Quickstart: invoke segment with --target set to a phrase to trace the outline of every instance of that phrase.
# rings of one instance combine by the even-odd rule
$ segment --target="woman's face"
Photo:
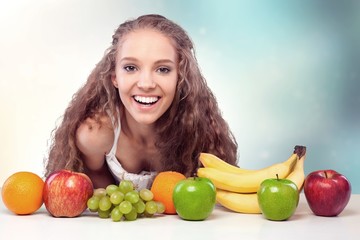
[[[144,124],[152,124],[161,117],[171,104],[174,98],[176,89],[178,72],[178,62],[176,50],[170,39],[164,35],[152,29],[140,29],[127,34],[118,51],[116,58],[115,74],[112,79],[114,86],[118,88],[121,100],[124,106],[127,117],[133,118],[136,122]]]

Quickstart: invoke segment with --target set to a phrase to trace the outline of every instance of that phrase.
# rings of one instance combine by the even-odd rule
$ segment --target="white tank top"
[[[157,173],[158,172],[155,172],[143,171],[137,174],[128,172],[124,169],[123,168],[121,164],[118,160],[116,156],[117,145],[121,130],[120,121],[120,117],[118,123],[116,127],[114,127],[114,142],[112,147],[110,151],[106,156],[106,161],[110,171],[114,177],[118,184],[121,180],[131,180],[134,184],[135,188],[139,190],[143,188],[151,189],[150,188],[152,183]],[[114,118],[110,116],[112,119],[114,123]],[[112,125],[115,126],[115,124]]]

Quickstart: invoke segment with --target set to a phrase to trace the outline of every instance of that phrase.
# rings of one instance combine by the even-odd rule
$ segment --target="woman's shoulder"
[[[105,116],[98,116],[90,118],[85,119],[79,126],[76,132],[76,138],[77,142],[76,143],[81,152],[86,153],[104,152],[108,152],[111,148],[114,141],[114,131],[112,122],[109,116],[103,115]]]

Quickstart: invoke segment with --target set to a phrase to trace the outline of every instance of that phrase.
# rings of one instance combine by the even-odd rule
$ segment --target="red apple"
[[[56,171],[49,175],[45,181],[43,192],[43,196],[44,204],[47,210],[52,216],[57,217],[74,217],[78,216],[83,213],[87,206],[87,201],[93,194],[93,186],[92,182],[88,176],[82,173],[65,170]]]
[[[307,200],[309,206],[315,215],[328,217],[332,216],[336,216],[340,214],[349,202],[351,194],[351,185],[347,178],[343,175],[333,170],[319,170],[311,173],[306,177],[304,184],[304,193]]]

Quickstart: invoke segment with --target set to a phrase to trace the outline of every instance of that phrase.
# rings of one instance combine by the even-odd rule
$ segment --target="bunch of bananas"
[[[294,151],[288,159],[282,162],[274,164],[265,168],[257,170],[244,169],[230,164],[212,154],[206,153],[201,153],[199,159],[204,167],[198,168],[197,175],[200,177],[204,177],[209,178],[213,182],[217,189],[216,199],[219,204],[233,211],[243,213],[261,213],[258,203],[257,196],[257,191],[259,188],[262,181],[269,178],[275,178],[277,174],[279,179],[285,178],[294,182],[301,192],[305,177],[304,170],[304,162],[306,155],[306,146],[295,146]]]

